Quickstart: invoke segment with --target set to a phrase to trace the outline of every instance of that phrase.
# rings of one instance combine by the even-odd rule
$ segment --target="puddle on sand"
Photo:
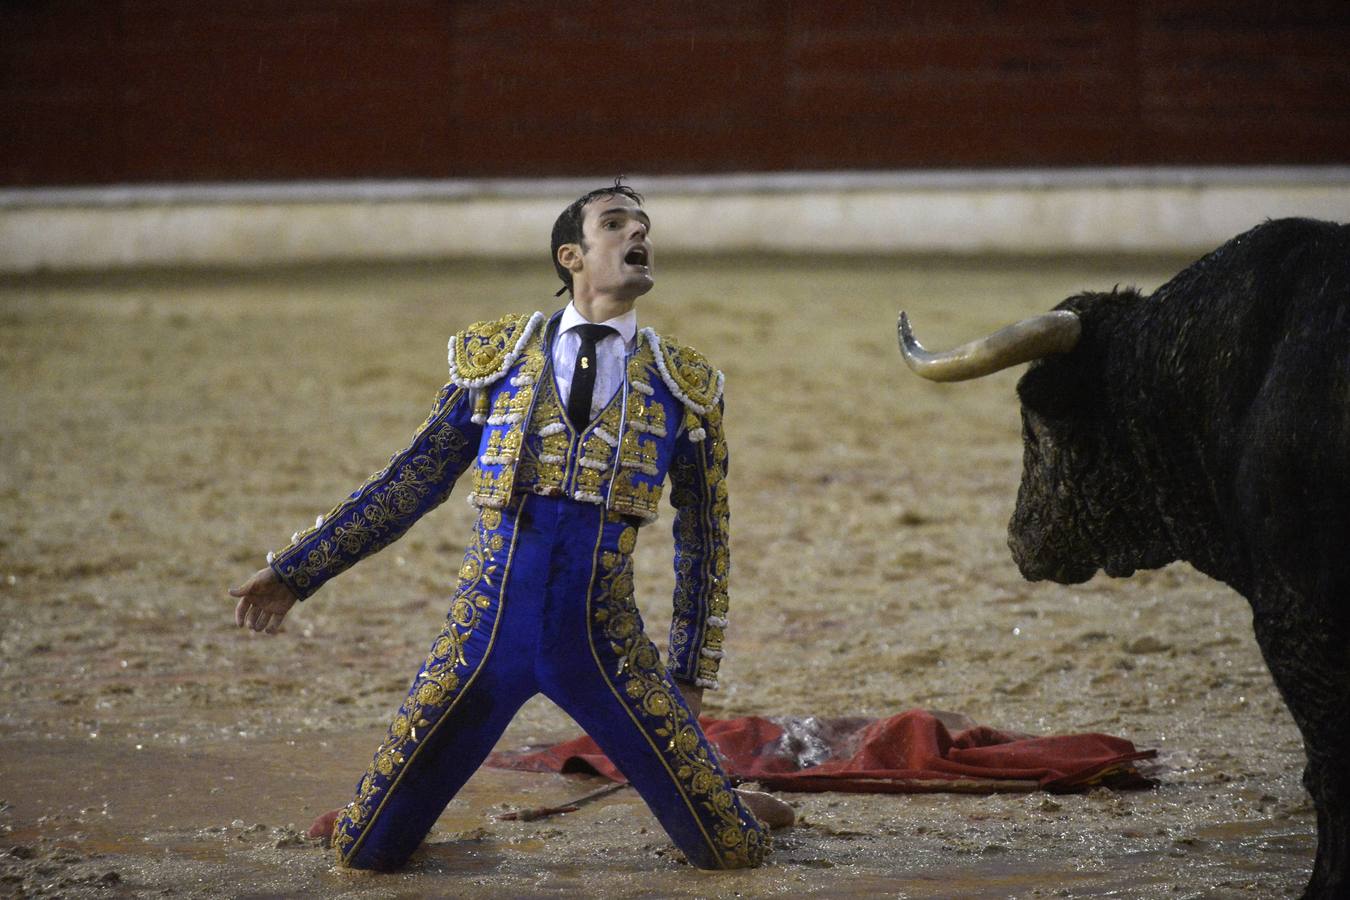
[[[101,896],[163,892],[207,896],[312,894],[391,897],[466,891],[505,895],[705,896],[708,891],[749,896],[816,894],[923,898],[1292,896],[1301,882],[1295,858],[1310,857],[1312,836],[1285,818],[1213,823],[1179,840],[1164,828],[1141,827],[1156,794],[1057,798],[1053,814],[1038,814],[1037,796],[992,797],[789,795],[806,824],[777,834],[774,862],[759,871],[706,874],[689,868],[632,791],[623,791],[568,815],[526,823],[497,821],[496,814],[511,809],[558,804],[594,789],[595,780],[483,769],[454,801],[405,872],[367,877],[333,870],[328,853],[302,835],[311,818],[345,800],[375,739],[364,736],[316,736],[293,742],[241,741],[190,748],[143,748],[103,740],[0,740],[0,775],[8,789],[0,886],[21,893]],[[1129,828],[1090,822],[1101,807],[1136,806]]]
[[[347,801],[375,740],[366,736],[286,742],[211,744],[192,749],[144,747],[103,740],[0,740],[0,778],[8,788],[0,820],[5,831],[0,848],[0,892],[77,894],[83,891],[160,890],[229,895],[250,892],[310,894],[352,890],[353,874],[333,871],[328,851],[303,835],[313,817]],[[498,868],[496,842],[511,846],[514,855],[537,853],[548,838],[565,834],[547,821],[528,827],[495,821],[500,811],[561,803],[594,786],[558,776],[489,771],[474,779],[448,807],[424,849],[406,873],[361,883],[360,892],[380,896],[406,889],[408,878],[486,876]]]

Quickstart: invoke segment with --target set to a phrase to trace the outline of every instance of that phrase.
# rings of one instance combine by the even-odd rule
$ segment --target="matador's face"
[[[582,276],[590,289],[596,292],[634,299],[648,292],[654,284],[654,252],[650,237],[651,221],[639,204],[630,198],[621,194],[593,199],[583,210]]]

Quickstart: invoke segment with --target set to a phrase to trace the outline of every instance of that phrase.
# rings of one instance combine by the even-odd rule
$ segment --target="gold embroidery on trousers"
[[[483,622],[483,611],[493,605],[487,595],[478,590],[479,585],[492,586],[500,568],[494,557],[505,547],[505,539],[496,529],[501,523],[501,512],[489,508],[481,514],[474,543],[468,548],[461,568],[458,588],[444,627],[432,645],[430,653],[393,720],[386,737],[359,784],[355,799],[342,811],[335,822],[332,842],[339,864],[343,864],[355,853],[359,841],[378,813],[376,800],[392,791],[403,770],[431,729],[446,713],[474,672],[464,653],[465,642]]]
[[[644,632],[634,599],[631,551],[636,542],[636,530],[630,527],[622,533],[617,544],[621,552],[602,552],[599,591],[592,605],[593,620],[599,625],[616,662],[606,674],[619,696],[627,698],[627,704],[655,748],[662,752],[682,793],[691,803],[703,810],[714,829],[712,836],[717,854],[728,868],[758,865],[770,849],[770,838],[751,814],[748,822],[740,817],[733,793],[717,769],[686,708],[673,696],[673,687],[661,667],[659,652]]]

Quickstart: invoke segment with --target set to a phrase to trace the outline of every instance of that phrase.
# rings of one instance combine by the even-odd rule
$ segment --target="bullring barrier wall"
[[[1278,168],[1134,169],[800,173],[693,177],[633,175],[626,182],[645,193],[661,253],[700,253],[1041,255],[1071,253],[1200,253],[1267,218],[1296,215],[1350,222],[1350,167],[1282,167]],[[177,185],[80,188],[0,189],[0,272],[12,274],[153,267],[226,267],[473,258],[536,258],[546,253],[552,220],[571,199],[608,179],[474,180]]]

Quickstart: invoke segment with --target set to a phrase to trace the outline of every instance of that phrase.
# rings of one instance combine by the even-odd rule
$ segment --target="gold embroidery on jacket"
[[[471,449],[466,435],[445,420],[459,400],[462,389],[448,386],[430,415],[419,428],[410,445],[387,466],[371,476],[353,496],[339,504],[320,520],[321,524],[297,534],[287,548],[275,554],[274,563],[284,581],[303,595],[315,580],[331,578],[400,537],[423,512],[445,500]],[[292,556],[319,527],[331,527],[331,534],[300,556]]]
[[[611,481],[615,449],[600,433],[612,436],[619,431],[622,415],[623,398],[617,392],[597,419],[578,437],[579,448],[572,477],[574,482],[572,494],[573,498],[587,502],[598,503],[604,502],[605,484]]]
[[[618,468],[610,485],[610,507],[620,513],[637,516],[644,523],[658,518],[664,479],[656,469],[657,453],[655,439],[663,439],[667,436],[666,413],[661,403],[653,398],[652,382],[660,377],[650,340],[640,339],[628,363],[627,378],[630,389],[627,401],[627,412],[622,434],[611,430],[619,439],[620,446]]]
[[[699,414],[706,414],[720,402],[723,386],[723,376],[697,350],[680,344],[672,338],[659,337],[649,329],[642,329],[648,343],[660,345],[660,353],[655,359],[658,370],[672,392],[687,408]]]
[[[627,430],[624,435],[621,442],[620,465],[627,468],[631,468],[653,477],[658,474],[657,468],[658,450],[656,442],[650,439],[645,439],[638,430]]]
[[[456,334],[449,341],[451,379],[465,387],[481,387],[485,384],[471,384],[471,382],[485,382],[500,374],[513,363],[521,337],[531,325],[537,327],[542,317],[539,313],[532,316],[509,314],[496,320],[475,323],[464,331]]]
[[[730,568],[729,533],[729,509],[726,473],[728,455],[722,427],[721,405],[714,407],[701,419],[686,411],[686,435],[703,434],[685,453],[678,455],[671,466],[672,503],[676,508],[677,553],[675,561],[676,579],[673,616],[669,642],[673,672],[704,687],[716,686],[724,642]]]
[[[614,482],[612,488],[614,495],[613,505],[616,510],[639,517],[644,522],[650,522],[658,517],[660,509],[659,503],[662,493],[662,486],[656,483],[644,482],[638,479],[632,470],[621,469]]]
[[[564,419],[564,413],[550,376],[539,386],[533,414],[527,427],[533,438],[527,438],[523,446],[516,477],[516,489],[546,496],[559,496],[562,492],[566,470],[566,460],[569,449],[569,434]]]
[[[534,402],[545,360],[540,332],[536,332],[521,349],[522,360],[512,381],[513,392],[501,387],[491,403],[491,412],[485,423],[489,429],[483,451],[473,469],[473,488],[469,500],[481,508],[503,508],[511,501],[524,441],[524,430]]]

